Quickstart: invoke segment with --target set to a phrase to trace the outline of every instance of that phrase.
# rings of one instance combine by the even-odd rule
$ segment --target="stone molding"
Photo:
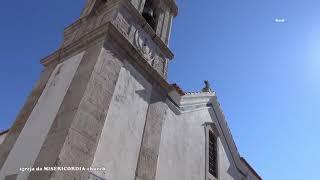
[[[168,107],[165,103],[164,104],[166,97],[154,90],[158,87],[153,87],[153,89],[147,113],[145,126],[144,129],[138,161],[136,169],[136,175],[135,180],[155,180],[156,176],[160,146],[163,124],[165,120],[166,114]]]
[[[85,49],[89,44],[98,39],[103,38],[111,38],[115,40],[115,42],[122,46],[123,48],[128,54],[132,59],[128,58],[130,62],[137,65],[144,70],[144,72],[148,74],[149,81],[155,83],[159,86],[165,89],[169,92],[175,89],[154,69],[134,46],[131,42],[128,41],[126,37],[122,35],[122,34],[119,30],[113,23],[108,23],[96,29],[96,33],[88,34],[88,37],[81,41],[75,42],[73,47],[67,50],[61,49],[52,54],[42,61],[43,66],[47,66],[56,61],[58,61],[79,51],[79,49]]]
[[[109,30],[108,26],[113,26],[126,38],[123,40],[129,41],[146,61],[153,66],[162,77],[166,79],[167,77],[168,60],[171,60],[174,56],[173,54],[167,46],[155,33],[131,3],[126,0],[122,0],[109,3],[99,11],[103,11],[104,12],[96,15],[90,15],[80,19],[74,23],[65,30],[64,41],[60,49],[50,55],[40,62],[45,66],[49,65],[50,63],[71,55],[78,51],[85,48],[89,43],[107,34]],[[130,18],[128,14],[132,15],[134,16]]]
[[[7,134],[4,140],[0,146],[0,169],[1,169],[7,159],[8,156],[16,141],[25,125],[25,124],[31,113],[43,91],[51,75],[57,64],[56,63],[52,63],[52,64],[44,69],[41,74],[40,77],[37,82],[33,88],[26,101],[19,113],[15,121],[7,133]]]
[[[179,114],[187,113],[202,110],[211,108],[210,106],[214,100],[215,101],[217,98],[215,92],[195,93],[188,93],[184,95],[181,96],[177,91],[171,91],[168,96],[169,96],[168,100],[167,101],[168,105],[174,109]]]
[[[0,136],[7,134],[9,131],[9,129],[5,130],[1,132],[0,131]]]

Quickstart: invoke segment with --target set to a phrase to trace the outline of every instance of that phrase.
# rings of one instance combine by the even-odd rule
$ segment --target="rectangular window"
[[[218,169],[217,146],[217,138],[211,130],[209,130],[208,149],[209,147],[208,156],[208,168],[210,175],[214,176],[212,177],[218,178]]]

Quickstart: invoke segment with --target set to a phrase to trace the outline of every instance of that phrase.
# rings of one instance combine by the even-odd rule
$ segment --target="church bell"
[[[154,13],[153,9],[150,7],[146,7],[148,6],[144,7],[144,9],[142,15],[148,23],[153,29],[155,28],[155,24]]]

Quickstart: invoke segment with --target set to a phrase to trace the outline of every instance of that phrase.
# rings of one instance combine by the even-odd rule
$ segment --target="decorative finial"
[[[202,92],[212,92],[211,88],[210,87],[209,81],[207,80],[204,81],[205,85],[205,86],[202,90]]]

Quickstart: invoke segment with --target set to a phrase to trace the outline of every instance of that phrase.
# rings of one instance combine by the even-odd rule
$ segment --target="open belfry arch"
[[[215,92],[210,89],[208,81],[202,92],[196,93],[186,93],[176,85],[171,85],[167,82],[168,66],[174,55],[168,47],[173,19],[179,13],[175,0],[88,0],[78,20],[65,29],[63,41],[59,49],[41,61],[44,67],[39,79],[14,123],[8,132],[0,133],[0,179],[9,180],[145,180],[196,180],[200,179],[213,180],[242,180],[261,179],[245,160],[239,155],[216,97]],[[102,171],[43,171],[23,172],[19,169],[28,167],[81,167],[106,168]]]

